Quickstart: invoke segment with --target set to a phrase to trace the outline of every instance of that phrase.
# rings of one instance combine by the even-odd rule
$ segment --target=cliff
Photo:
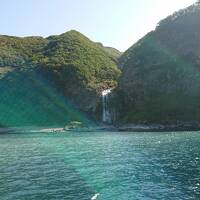
[[[130,48],[121,56],[120,61],[123,70],[116,93],[117,105],[120,114],[118,120],[124,123],[152,123],[175,124],[181,122],[200,122],[200,116],[200,44],[200,4],[199,2],[185,9],[179,11],[168,17],[160,22],[155,30],[149,33],[143,38]]]

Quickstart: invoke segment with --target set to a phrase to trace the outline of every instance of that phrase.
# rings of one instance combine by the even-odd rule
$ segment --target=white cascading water
[[[102,121],[105,123],[110,123],[112,122],[111,115],[109,107],[109,96],[112,90],[111,89],[107,89],[107,90],[102,91],[102,104],[103,108],[102,111],[103,109],[102,116]]]

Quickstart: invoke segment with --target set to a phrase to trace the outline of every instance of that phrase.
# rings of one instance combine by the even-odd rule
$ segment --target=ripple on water
[[[97,198],[100,200],[157,199],[183,199],[200,199],[200,161],[199,157],[200,153],[200,136],[199,132],[193,133],[134,133],[105,133],[78,133],[57,135],[55,134],[17,134],[0,136],[0,197],[4,200],[13,200],[17,199],[22,200],[45,200],[64,199],[75,200],[79,199],[84,200],[88,200],[97,193],[102,194]]]

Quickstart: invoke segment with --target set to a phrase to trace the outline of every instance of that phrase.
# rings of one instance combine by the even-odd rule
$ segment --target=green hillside
[[[153,31],[148,34],[129,49],[121,56],[120,61],[123,71],[119,82],[119,86],[117,90],[118,104],[120,114],[119,119],[126,123],[134,123],[138,122],[143,123],[164,123],[171,124],[182,122],[200,122],[200,62],[199,58],[200,46],[200,3],[196,3],[196,4],[178,12],[161,21],[158,25],[155,31]]]
[[[0,101],[0,126],[48,125],[64,125],[66,122],[74,120],[81,121],[87,120],[85,114],[90,118],[96,116],[100,99],[100,94],[103,89],[116,86],[118,77],[121,74],[116,63],[101,47],[77,31],[71,31],[58,36],[51,36],[47,38],[35,37],[20,38],[7,36],[0,36]]]
[[[113,60],[118,61],[119,58],[122,54],[120,51],[112,47],[109,47],[105,46],[101,43],[96,43],[101,47],[102,47],[105,52],[109,54],[107,55],[111,55],[110,56]]]

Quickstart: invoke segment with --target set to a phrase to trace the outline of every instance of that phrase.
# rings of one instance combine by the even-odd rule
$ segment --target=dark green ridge
[[[119,86],[115,94],[116,98],[120,122],[127,123],[158,123],[175,124],[181,122],[200,122],[200,61],[199,57],[200,47],[200,4],[199,2],[170,16],[159,23],[155,31],[152,31],[125,52],[120,58],[120,63],[123,68],[119,83]]]

